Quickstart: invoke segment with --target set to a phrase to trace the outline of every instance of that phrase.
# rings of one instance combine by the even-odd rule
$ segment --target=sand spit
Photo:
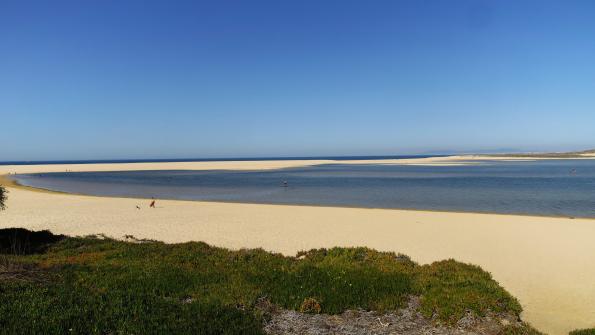
[[[261,161],[220,161],[198,162],[165,162],[143,163],[109,163],[87,164],[52,164],[30,165],[0,165],[0,175],[18,173],[29,173],[62,172],[68,171],[73,172],[124,171],[153,170],[263,170],[310,166],[324,164],[384,164],[393,165],[444,166],[478,164],[491,161],[532,161],[551,158],[511,157],[499,157],[476,155],[462,155],[460,156],[452,156],[419,158],[397,159],[359,160],[283,160]],[[585,156],[577,159],[595,159],[595,156]]]

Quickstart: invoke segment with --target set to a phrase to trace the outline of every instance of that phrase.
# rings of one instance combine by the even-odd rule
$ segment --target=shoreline
[[[547,215],[519,213],[510,213],[471,211],[443,210],[416,208],[399,208],[371,207],[340,205],[308,204],[280,203],[253,202],[243,201],[202,200],[180,199],[158,198],[157,201],[171,201],[205,203],[242,204],[280,206],[313,207],[334,208],[357,209],[389,210],[421,212],[442,213],[473,214],[500,215],[505,216],[541,217],[542,218],[553,218],[591,220],[595,221],[595,217],[588,217],[556,215]],[[120,196],[98,195],[58,191],[44,188],[23,185],[10,178],[10,175],[0,175],[0,184],[8,188],[15,188],[35,192],[78,196],[104,198],[126,199],[145,200],[150,200],[154,197]]]
[[[381,251],[402,252],[421,264],[450,258],[479,265],[520,301],[524,309],[523,318],[542,331],[552,335],[565,334],[572,329],[593,327],[595,311],[595,244],[591,242],[595,233],[595,222],[588,218],[551,217],[440,211],[334,207],[299,205],[231,203],[184,200],[158,200],[156,209],[149,209],[147,199],[91,196],[45,191],[11,183],[7,211],[0,212],[0,228],[19,227],[35,230],[47,229],[57,233],[73,236],[100,234],[120,239],[127,235],[173,243],[191,241],[200,241],[235,250],[243,248],[259,248],[292,256],[301,250],[339,246],[365,246]],[[261,168],[272,168],[265,162],[255,164]],[[0,175],[0,183],[4,183],[9,179]],[[240,164],[244,169],[255,168],[247,164]],[[423,163],[445,163],[443,160]]]
[[[252,204],[159,200],[155,209],[150,209],[145,199],[93,197],[55,193],[34,192],[11,187],[7,210],[0,213],[0,228],[19,227],[35,230],[46,230],[71,236],[102,235],[124,240],[125,235],[173,243],[198,241],[235,250],[246,248],[257,248],[294,256],[298,251],[316,248],[349,247],[363,246],[382,251],[400,252],[423,264],[450,258],[478,265],[493,275],[494,279],[519,300],[524,309],[522,317],[538,329],[552,335],[565,334],[572,329],[592,327],[595,304],[595,246],[592,242],[595,231],[594,220],[504,215],[373,209]]]
[[[354,160],[290,160],[254,161],[243,160],[171,162],[125,163],[44,164],[38,165],[0,165],[0,185],[36,192],[72,195],[104,198],[141,199],[147,200],[152,198],[129,196],[111,196],[66,192],[23,185],[10,177],[13,173],[7,173],[11,166],[17,174],[26,173],[62,173],[64,168],[69,172],[143,171],[148,170],[193,170],[250,171],[269,170],[331,164],[343,164],[358,165],[369,164],[419,166],[451,166],[474,165],[492,161],[518,161],[555,160],[576,160],[595,159],[595,155],[563,158],[557,157],[505,156],[474,155],[456,155],[452,156],[437,156],[417,158]],[[165,198],[158,200],[240,204],[284,206],[328,207],[354,209],[375,209],[443,213],[480,214],[515,216],[595,220],[595,217],[589,217],[524,213],[508,213],[481,211],[442,210],[418,208],[400,208],[368,207],[341,205],[332,205],[253,202],[237,201],[203,200],[181,199],[169,199]]]
[[[293,168],[329,164],[342,164],[363,165],[370,164],[391,165],[434,166],[454,166],[471,165],[499,161],[509,162],[547,160],[584,160],[595,159],[595,156],[590,156],[563,158],[512,156],[499,156],[495,157],[483,155],[460,155],[456,156],[442,156],[419,158],[387,159],[355,160],[284,160],[262,161],[211,161],[189,162],[160,162],[138,163],[108,163],[86,164],[59,164],[25,165],[0,165],[0,175],[35,173],[68,172],[91,172],[124,171],[171,170],[211,170],[256,171],[289,168]]]
[[[190,163],[234,163],[241,162],[246,163],[271,162],[334,162],[339,163],[344,162],[352,164],[359,162],[365,163],[373,161],[393,161],[448,160],[473,159],[498,160],[551,160],[562,159],[566,160],[587,159],[595,159],[595,150],[588,152],[554,153],[531,153],[485,154],[453,154],[421,155],[367,156],[305,157],[285,157],[239,158],[185,159],[150,159],[144,160],[140,159],[122,160],[68,160],[46,161],[10,161],[0,162],[0,167],[12,166],[16,167],[20,166],[77,165],[99,165],[150,164],[177,163],[181,164]]]

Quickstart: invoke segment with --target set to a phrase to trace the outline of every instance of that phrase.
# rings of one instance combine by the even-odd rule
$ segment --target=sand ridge
[[[374,164],[397,165],[440,166],[466,165],[492,161],[531,161],[555,158],[513,157],[500,157],[476,155],[460,155],[456,156],[431,157],[423,158],[387,159],[363,160],[280,160],[258,161],[213,161],[191,162],[160,162],[138,163],[108,163],[86,164],[50,164],[28,165],[0,165],[0,175],[11,174],[62,172],[68,171],[73,172],[125,171],[156,170],[263,170],[302,167],[325,164]],[[595,157],[587,156],[573,159],[595,159]]]

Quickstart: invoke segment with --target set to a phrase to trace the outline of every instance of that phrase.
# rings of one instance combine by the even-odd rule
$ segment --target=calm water
[[[595,217],[595,160],[552,160],[533,162],[492,162],[479,165],[459,166],[418,166],[344,165],[338,164],[267,171],[140,171],[118,172],[52,173],[16,176],[19,182],[26,185],[60,191],[96,195],[196,200],[230,201],[258,203],[296,204],[461,211],[528,214],[583,217]],[[289,187],[283,187],[283,181],[287,181]]]

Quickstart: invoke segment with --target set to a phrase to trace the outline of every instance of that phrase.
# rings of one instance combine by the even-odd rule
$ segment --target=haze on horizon
[[[31,160],[170,158],[373,155],[497,151],[552,151],[581,150],[595,147],[595,1],[312,1],[11,1],[0,3],[0,117],[2,121],[0,161]]]

